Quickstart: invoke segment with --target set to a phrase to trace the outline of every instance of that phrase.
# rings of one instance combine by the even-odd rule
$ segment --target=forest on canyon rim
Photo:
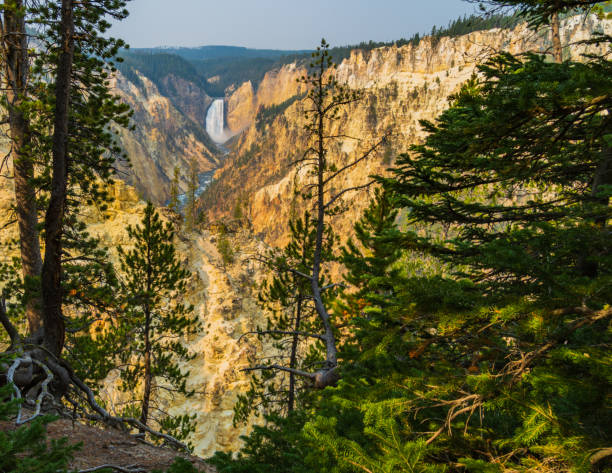
[[[9,203],[2,221],[0,273],[0,375],[0,472],[104,471],[189,473],[214,467],[218,472],[612,472],[612,288],[610,234],[612,179],[612,87],[610,3],[585,0],[492,0],[481,2],[490,14],[550,35],[550,49],[534,52],[489,54],[452,94],[435,118],[419,120],[423,138],[407,148],[373,105],[372,92],[347,82],[347,63],[338,66],[325,40],[299,70],[297,92],[281,103],[259,107],[255,121],[232,145],[248,153],[230,155],[216,182],[239,175],[238,187],[248,188],[248,173],[267,159],[252,138],[285,134],[301,147],[290,157],[286,174],[267,176],[272,186],[291,181],[291,201],[274,224],[284,230],[278,245],[263,244],[252,229],[259,224],[244,193],[218,199],[235,204],[225,213],[214,212],[215,185],[197,202],[195,163],[187,179],[187,204],[182,211],[177,198],[185,180],[176,173],[169,185],[169,207],[139,204],[124,208],[115,180],[131,157],[124,146],[134,129],[130,107],[115,94],[114,81],[138,81],[170,117],[170,107],[153,89],[159,87],[137,70],[118,66],[125,79],[115,77],[114,61],[124,42],[107,37],[109,16],[118,21],[127,16],[127,0],[43,1],[8,0],[1,4],[3,116],[8,152],[2,163],[2,195]],[[232,410],[235,429],[250,425],[237,451],[216,452],[205,465],[190,455],[200,416],[169,401],[191,405],[203,389],[193,383],[198,350],[218,350],[213,339],[200,337],[211,325],[187,295],[203,293],[196,278],[227,278],[233,291],[257,295],[253,306],[222,305],[223,318],[246,307],[263,315],[255,324],[226,330],[247,361],[227,372],[246,377]],[[104,464],[74,463],[84,452],[68,438],[48,441],[47,433],[64,418],[76,425],[105,427],[121,432],[123,442],[174,449],[175,463],[152,465],[125,458]],[[185,119],[190,134],[181,138],[207,167],[220,157],[205,150],[210,142]],[[357,137],[341,128],[348,114],[364,111],[375,134]],[[94,230],[125,214],[119,243],[113,245]],[[574,17],[597,26],[570,44],[563,28]],[[366,195],[367,205],[351,229],[346,228],[352,202]],[[374,160],[385,172],[352,173]],[[421,37],[390,47],[416,47]],[[434,29],[426,44],[441,42]],[[440,78],[418,90],[440,87]],[[205,306],[220,302],[208,294]]]

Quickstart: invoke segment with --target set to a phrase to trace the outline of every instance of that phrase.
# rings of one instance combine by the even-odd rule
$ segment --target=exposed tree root
[[[19,399],[24,400],[18,409],[16,424],[22,425],[38,417],[46,412],[52,411],[64,416],[73,418],[80,417],[90,420],[100,422],[111,427],[126,431],[132,429],[137,429],[163,441],[178,450],[190,452],[189,447],[174,437],[155,430],[132,417],[117,417],[112,415],[97,403],[94,393],[88,385],[78,378],[67,362],[55,356],[45,348],[38,345],[22,344],[18,338],[12,344],[17,347],[7,354],[16,355],[6,373],[6,381],[12,385],[14,392],[13,399]],[[27,391],[36,397],[29,399],[22,391],[33,383],[35,378],[44,373],[44,380]],[[34,414],[24,419],[23,406],[33,406]],[[78,394],[76,400],[68,396],[71,389]],[[67,401],[73,408],[71,412],[63,404],[63,400]],[[10,324],[7,319],[3,319],[3,325]],[[34,365],[39,369],[37,374]],[[49,401],[45,407],[45,400]]]

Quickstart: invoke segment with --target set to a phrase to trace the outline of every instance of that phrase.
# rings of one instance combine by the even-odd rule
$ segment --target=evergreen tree
[[[296,372],[303,371],[309,366],[323,362],[315,310],[310,297],[310,286],[307,280],[295,273],[306,273],[311,268],[314,255],[316,232],[316,224],[307,212],[303,217],[289,222],[291,239],[282,251],[271,251],[263,261],[272,274],[271,278],[264,283],[259,294],[260,305],[270,314],[265,328],[259,328],[254,332],[259,338],[274,341],[274,346],[278,351],[276,366],[287,366],[289,371],[277,370],[274,365],[265,368],[258,360],[254,360],[253,374],[249,391],[244,395],[240,395],[235,408],[235,422],[246,422],[252,413],[270,415],[286,415],[299,407],[303,408],[304,389],[310,386],[308,378],[299,376]],[[332,250],[335,239],[328,226],[324,240],[323,258],[328,261],[333,259]],[[327,275],[322,275],[321,283],[323,287],[328,279]]]
[[[178,213],[180,204],[179,199],[179,192],[180,170],[178,166],[174,166],[173,177],[171,184],[170,195],[170,200],[168,206],[173,212]]]
[[[382,280],[390,299],[377,301],[377,286],[366,292],[357,320],[356,342],[345,355],[355,360],[334,398],[320,403],[319,411],[326,413],[305,426],[306,433],[348,469],[357,464],[366,471],[472,471],[477,472],[532,471],[543,472],[609,470],[610,425],[612,412],[604,394],[610,391],[610,290],[610,253],[607,241],[611,191],[610,116],[611,79],[609,59],[595,56],[582,63],[550,63],[540,56],[514,57],[504,53],[480,67],[481,76],[468,81],[435,123],[421,123],[428,133],[425,143],[398,158],[394,178],[382,180],[397,196],[394,204],[404,212],[409,232],[390,231],[380,242],[402,247],[406,257],[431,257],[439,263],[428,271],[416,271],[403,263],[401,278],[386,276]],[[375,322],[368,331],[360,330],[363,320]],[[368,280],[355,279],[361,288],[368,288]]]
[[[305,129],[310,145],[301,157],[294,162],[297,167],[306,169],[307,181],[299,193],[314,209],[312,216],[304,219],[312,224],[314,235],[310,268],[306,273],[289,266],[287,260],[279,261],[276,270],[302,278],[309,287],[308,299],[313,304],[317,320],[316,331],[307,335],[320,341],[324,344],[325,360],[315,372],[300,370],[276,363],[258,365],[256,369],[263,370],[285,371],[311,380],[316,388],[323,388],[335,384],[339,378],[338,353],[335,324],[328,303],[330,295],[337,286],[333,283],[323,286],[325,266],[332,261],[333,252],[328,250],[329,219],[345,210],[344,199],[352,193],[368,187],[372,183],[337,189],[336,184],[343,173],[371,157],[378,147],[384,143],[385,138],[374,144],[347,164],[338,168],[331,160],[332,147],[344,136],[332,128],[344,107],[361,99],[362,93],[339,82],[334,73],[335,65],[330,54],[328,45],[324,39],[312,56],[309,73],[297,80],[307,87],[304,112]]]
[[[199,186],[197,170],[195,162],[192,162],[190,169],[186,203],[185,206],[185,226],[188,231],[193,231],[197,220],[197,191]]]
[[[142,395],[131,397],[127,410],[139,414],[141,423],[147,426],[152,420],[164,430],[184,438],[193,427],[191,416],[170,417],[158,404],[160,391],[190,396],[194,393],[187,388],[188,372],[178,364],[191,360],[193,356],[182,343],[181,338],[195,333],[201,328],[192,307],[183,302],[189,272],[181,267],[173,244],[174,234],[170,224],[163,223],[150,202],[146,208],[142,223],[134,227],[128,227],[128,233],[135,247],[129,251],[120,250],[121,269],[123,274],[121,280],[121,291],[125,309],[114,331],[122,350],[119,356],[124,367],[121,371],[122,390],[135,395],[139,390]]]

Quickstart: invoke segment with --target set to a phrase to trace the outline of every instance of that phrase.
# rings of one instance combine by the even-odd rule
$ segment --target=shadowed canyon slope
[[[218,167],[220,154],[205,131],[205,121],[206,111],[212,100],[206,93],[195,84],[173,75],[166,76],[161,80],[162,89],[145,76],[137,72],[130,74],[130,78],[118,72],[114,82],[115,90],[124,102],[130,105],[133,111],[133,130],[121,130],[120,141],[131,163],[131,168],[122,168],[119,176],[128,183],[134,186],[143,197],[159,205],[164,204],[170,196],[170,183],[176,166],[180,167],[181,175],[180,189],[185,192],[187,185],[187,178],[193,164],[198,174]]]

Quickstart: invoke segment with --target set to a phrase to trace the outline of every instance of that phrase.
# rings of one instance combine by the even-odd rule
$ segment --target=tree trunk
[[[11,157],[14,169],[16,211],[19,230],[20,249],[22,265],[22,274],[25,284],[26,315],[30,337],[35,340],[42,328],[42,302],[40,298],[40,279],[42,268],[42,262],[38,226],[36,196],[33,186],[34,169],[29,147],[31,143],[30,123],[23,111],[24,102],[27,95],[27,84],[29,68],[28,42],[26,32],[23,0],[13,0],[4,7],[4,21],[2,27],[3,50],[5,59],[5,84],[10,128],[11,148]]]
[[[44,343],[47,349],[56,355],[60,354],[64,345],[65,327],[62,312],[62,240],[67,188],[68,156],[68,133],[72,69],[74,56],[74,7],[73,0],[62,0],[61,19],[60,27],[61,33],[61,48],[55,86],[56,100],[54,118],[54,130],[52,144],[52,171],[51,194],[45,222],[45,256],[42,272],[42,284],[44,327]]]
[[[142,424],[147,425],[149,413],[151,390],[152,383],[151,362],[150,324],[150,315],[147,310],[145,316],[146,317],[145,326],[145,343],[144,376],[144,386],[142,408],[141,416],[140,420]]]
[[[555,12],[551,18],[552,35],[553,51],[553,58],[556,63],[563,63],[563,56],[561,39],[560,34],[560,20],[559,13]]]
[[[325,191],[324,174],[326,167],[326,153],[325,144],[324,113],[320,103],[318,112],[317,147],[317,156],[318,160],[317,171],[317,225],[314,256],[313,257],[313,267],[311,284],[316,311],[323,324],[325,332],[324,334],[326,350],[326,369],[334,369],[337,365],[337,352],[334,333],[331,324],[329,315],[323,303],[321,291],[319,283],[323,245],[323,237],[325,225]],[[323,69],[319,77],[319,90],[323,90],[322,79],[323,81]]]
[[[294,333],[292,341],[290,360],[290,369],[297,369],[297,353],[299,338],[298,332],[300,331],[302,304],[302,296],[299,292],[296,311],[296,316],[294,324]],[[295,407],[295,382],[296,376],[294,372],[289,372],[289,387],[288,408],[288,412],[292,412]]]

